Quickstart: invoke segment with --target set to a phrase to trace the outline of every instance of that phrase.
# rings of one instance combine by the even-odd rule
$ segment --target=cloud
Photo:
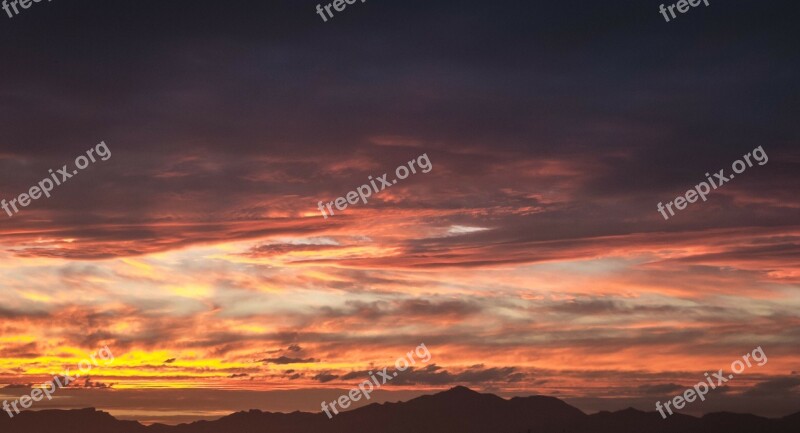
[[[96,381],[95,382],[91,381],[89,377],[88,377],[84,380],[83,387],[84,388],[91,388],[108,389],[112,388],[115,384],[108,384]]]
[[[305,358],[307,359],[299,358],[292,358],[284,356],[274,358],[267,358],[259,360],[258,362],[270,363],[275,364],[283,365],[287,364],[306,363],[315,363],[320,361],[313,358]]]
[[[688,387],[677,384],[669,383],[667,384],[657,384],[653,385],[649,384],[640,385],[638,389],[642,395],[653,396],[670,395],[679,391],[686,389]]]
[[[10,345],[0,347],[0,357],[5,358],[35,358],[40,356],[38,345],[35,341],[29,343]]]
[[[312,379],[315,380],[319,381],[321,383],[326,383],[336,379],[340,376],[336,375],[335,375],[328,372],[323,372],[313,376]]]
[[[788,376],[776,377],[761,381],[743,393],[748,397],[783,397],[791,399],[797,399],[800,395],[800,378]]]
[[[398,385],[436,385],[441,386],[459,384],[484,385],[495,382],[508,383],[513,383],[521,381],[526,377],[525,373],[521,372],[515,367],[476,368],[472,367],[453,373],[435,364],[432,364],[422,368],[409,367],[406,371],[400,371],[393,369],[388,370],[390,375],[398,374],[387,384]],[[341,380],[351,380],[369,377],[369,371],[351,371],[341,376]]]

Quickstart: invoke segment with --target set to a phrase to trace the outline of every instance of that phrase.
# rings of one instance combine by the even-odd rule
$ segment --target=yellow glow
[[[20,295],[24,298],[32,301],[44,303],[50,303],[54,300],[51,296],[44,294],[32,292],[20,292]]]
[[[153,267],[152,266],[137,260],[131,259],[121,259],[122,262],[129,265],[134,267],[140,270],[142,270],[149,274],[153,271]]]
[[[184,297],[196,299],[206,298],[211,296],[213,292],[213,288],[211,286],[200,284],[186,284],[188,285],[174,286],[167,286],[166,289],[172,294]]]

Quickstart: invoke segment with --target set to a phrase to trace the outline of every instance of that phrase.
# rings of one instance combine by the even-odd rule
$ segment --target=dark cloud
[[[394,369],[387,370],[393,377],[392,381],[386,384],[399,385],[435,385],[439,386],[460,384],[485,385],[496,382],[507,383],[519,382],[525,378],[526,374],[520,371],[515,367],[489,368],[472,367],[456,373],[452,373],[436,364],[432,364],[422,368],[409,367],[405,372]],[[370,371],[351,371],[341,376],[341,380],[368,379]]]
[[[108,384],[96,381],[93,382],[88,376],[84,381],[82,387],[85,388],[89,388],[108,389],[112,388],[115,384],[111,383],[112,384]]]
[[[0,357],[5,358],[35,358],[40,356],[38,345],[35,341],[30,343],[10,345],[0,348]]]
[[[344,308],[323,307],[313,316],[329,318],[357,316],[369,320],[391,317],[411,318],[434,317],[464,317],[479,313],[482,308],[477,302],[462,300],[436,299],[405,299],[407,300],[366,302],[358,301],[347,301]]]
[[[479,1],[402,2],[350,13],[346,25],[332,26],[315,21],[313,2],[245,2],[222,12],[215,2],[179,0],[172,5],[146,0],[124,6],[91,0],[75,6],[54,5],[0,29],[0,37],[18,42],[0,48],[2,58],[9,59],[3,95],[15,109],[5,111],[4,121],[12,126],[0,152],[0,183],[4,197],[15,195],[103,139],[112,150],[112,158],[92,166],[6,223],[5,237],[20,257],[94,259],[145,254],[199,244],[285,235],[306,235],[321,231],[319,218],[301,218],[319,198],[336,197],[353,188],[353,178],[364,178],[368,169],[383,170],[422,148],[437,166],[424,183],[408,180],[417,193],[391,204],[371,203],[372,209],[451,211],[468,203],[481,213],[463,212],[441,217],[441,223],[461,224],[487,218],[498,230],[466,237],[494,244],[473,257],[449,250],[452,256],[425,257],[428,266],[476,266],[536,259],[539,250],[526,242],[727,226],[784,226],[796,223],[800,210],[792,204],[798,185],[797,133],[789,113],[796,112],[798,60],[789,41],[796,40],[792,2],[739,2],[701,17],[654,27],[659,14],[645,4],[516,3],[512,8]],[[688,189],[712,169],[725,165],[762,143],[771,162],[751,169],[703,207],[695,205],[665,226],[653,206]],[[256,246],[255,255],[308,250],[308,246]],[[325,228],[348,226],[354,222],[338,215]],[[757,206],[741,206],[742,199],[764,198]],[[662,55],[679,45],[678,61]],[[45,237],[75,242],[33,243]],[[149,22],[146,36],[141,33],[141,21]],[[317,79],[319,70],[327,70],[325,81]],[[518,185],[537,185],[523,192]]]
[[[334,380],[340,377],[337,375],[332,374],[328,372],[324,372],[316,375],[312,377],[313,380],[317,380],[321,383],[326,383]]]
[[[312,251],[322,251],[332,249],[343,248],[338,245],[317,245],[319,244],[307,245],[279,244],[270,244],[270,245],[253,246],[245,255],[249,257],[266,257],[283,254],[291,252]]]
[[[19,310],[14,310],[8,309],[4,307],[0,307],[0,319],[15,319],[25,317],[29,317],[33,318],[40,317],[45,317],[49,315],[46,312],[34,310],[29,310],[25,311]]]
[[[688,387],[677,384],[671,384],[663,384],[649,385],[651,384],[640,385],[638,388],[642,395],[648,395],[646,396],[656,395],[654,396],[670,395],[683,390]]]
[[[745,392],[744,395],[750,397],[783,397],[791,399],[795,399],[800,398],[800,378],[788,376],[773,378],[759,382]]]
[[[629,315],[669,315],[680,314],[685,315],[693,313],[692,308],[680,308],[668,305],[660,305],[652,306],[630,303],[625,300],[616,298],[590,298],[584,297],[568,301],[555,303],[551,303],[550,307],[545,307],[544,310],[554,312],[580,316]],[[708,313],[709,309],[703,310]]]
[[[319,360],[312,358],[305,358],[307,359],[299,358],[292,358],[284,356],[274,358],[267,358],[259,360],[258,362],[270,363],[275,364],[283,365],[287,364],[306,363],[312,363],[319,362]]]

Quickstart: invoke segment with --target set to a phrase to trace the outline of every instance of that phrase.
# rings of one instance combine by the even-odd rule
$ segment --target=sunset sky
[[[460,385],[504,396],[541,394],[559,397],[587,412],[632,406],[652,412],[656,400],[669,398],[761,345],[769,362],[749,369],[686,414],[728,409],[778,417],[800,410],[800,152],[797,116],[800,103],[797,4],[787,1],[712,2],[666,24],[658,11],[659,1],[360,1],[323,23],[311,1],[43,1],[11,19],[1,16],[0,198],[12,199],[103,140],[113,156],[95,163],[12,217],[0,211],[0,399],[14,399],[107,345],[116,359],[33,409],[96,407],[126,419],[172,422],[218,417],[237,410],[314,410],[424,342],[433,359],[401,374],[376,395],[376,401],[395,401]],[[760,145],[769,157],[665,222],[655,205],[670,201]],[[330,201],[424,154],[434,166],[324,220],[316,203]]]

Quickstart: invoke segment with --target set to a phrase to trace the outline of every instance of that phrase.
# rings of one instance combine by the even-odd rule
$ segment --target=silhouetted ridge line
[[[330,420],[323,413],[276,413],[253,410],[237,412],[213,421],[200,421],[172,426],[157,424],[146,426],[134,421],[121,421],[104,412],[92,409],[25,412],[12,418],[0,418],[0,433],[363,433],[630,433],[800,433],[800,412],[780,419],[769,419],[752,415],[721,412],[708,414],[700,418],[679,414],[665,420],[656,412],[645,412],[630,408],[615,412],[604,412],[588,415],[556,398],[544,396],[514,397],[508,401],[492,394],[479,393],[464,387],[456,387],[440,393],[418,397],[406,402],[374,404],[346,412]]]

